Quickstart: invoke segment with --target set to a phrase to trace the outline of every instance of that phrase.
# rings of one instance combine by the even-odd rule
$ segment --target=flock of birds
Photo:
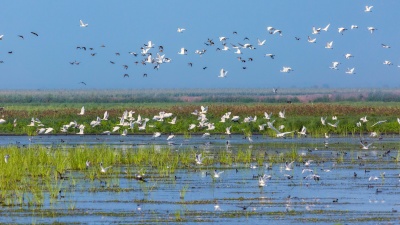
[[[244,37],[242,42],[230,42],[236,37],[219,36],[217,42],[212,38],[208,38],[204,43],[205,47],[192,51],[182,46],[175,54],[183,56],[194,53],[200,57],[207,54],[211,50],[222,52],[233,52],[239,62],[242,63],[241,69],[247,69],[252,61],[257,60],[253,57],[244,57],[244,52],[259,49],[266,50],[262,48],[267,45],[267,40],[256,39],[256,43],[251,43],[250,38]],[[164,65],[173,61],[171,57],[166,56],[163,45],[157,45],[151,41],[149,41],[141,46],[139,51],[128,51],[125,53],[115,51],[115,56],[120,56],[123,54],[134,56],[134,65],[151,65],[154,70],[158,70]],[[328,24],[324,27],[310,27],[311,32],[307,37],[307,42],[311,44],[317,43],[317,37],[331,30],[331,24]],[[92,58],[100,54],[94,47],[82,46],[76,46],[77,50],[89,51]],[[349,27],[337,27],[337,33],[344,35],[351,30],[356,30],[360,28],[354,24]],[[284,31],[269,25],[265,30],[272,35],[284,36]],[[123,78],[131,77],[128,71],[131,66],[129,63],[125,63],[120,66],[125,72],[121,73]],[[339,58],[331,63],[331,66],[326,66],[333,70],[339,70],[341,63]],[[215,72],[217,78],[224,78],[228,77],[228,70],[225,68],[221,68],[219,74]],[[295,70],[291,66],[283,65],[280,72],[285,73],[289,73]],[[349,52],[343,52],[343,59],[351,61],[353,57],[358,57]],[[334,49],[334,40],[326,42],[325,49],[329,50]],[[263,55],[273,60],[280,55],[270,52],[268,52]],[[79,24],[82,29],[90,29],[89,24],[80,19]],[[369,5],[364,7],[364,13],[373,14],[373,6]],[[379,29],[369,25],[366,29],[371,35]],[[344,72],[347,74],[355,74],[355,67],[350,67]],[[177,33],[183,35],[188,32],[185,28],[179,27]],[[76,59],[68,63],[76,66],[80,65],[82,62]],[[389,66],[393,65],[392,61],[385,59],[382,64]],[[390,45],[381,42],[382,48],[391,49]],[[295,36],[294,41],[302,41],[303,37],[299,36]],[[111,64],[118,64],[117,60],[112,59],[108,61]],[[188,67],[192,67],[197,62],[187,62]],[[80,81],[78,84],[87,85],[87,81]],[[150,72],[144,72],[142,77],[147,77]],[[7,37],[4,35],[0,35],[0,41]],[[235,31],[231,34],[237,37],[238,32]],[[203,64],[202,69],[205,70],[209,67]],[[31,32],[32,35],[39,36],[37,32]],[[18,35],[19,39],[24,39],[24,35]],[[106,48],[104,44],[99,48]],[[142,55],[142,59],[137,57]],[[0,61],[2,64],[5,61]],[[11,50],[9,54],[13,53]]]
[[[285,138],[289,134],[307,137],[307,127],[304,124],[300,130],[288,130],[283,124],[279,125],[275,125],[276,120],[282,123],[287,117],[285,109],[278,112],[277,117],[273,118],[273,112],[264,112],[264,118],[257,118],[257,115],[253,116],[247,116],[243,118],[237,115],[231,115],[231,112],[224,113],[218,121],[212,121],[207,118],[208,106],[201,106],[199,110],[197,109],[192,112],[190,116],[196,116],[198,122],[189,124],[187,132],[203,132],[202,137],[208,139],[211,135],[210,131],[214,133],[216,128],[215,123],[229,123],[225,128],[224,134],[230,137],[232,133],[231,130],[234,124],[244,123],[245,124],[257,124],[259,132],[263,133],[267,128],[275,132],[277,138]],[[118,117],[119,122],[112,127],[112,130],[106,130],[101,132],[103,135],[118,134],[122,136],[126,136],[130,134],[134,134],[136,131],[141,132],[152,131],[157,130],[157,123],[167,123],[173,127],[177,122],[177,116],[170,112],[161,111],[156,115],[151,118],[144,118],[139,114],[135,116],[136,112],[132,110],[125,110],[122,115]],[[98,116],[91,121],[78,123],[77,120],[67,122],[60,128],[47,127],[42,123],[40,119],[32,117],[31,122],[25,126],[32,127],[36,127],[36,131],[38,135],[42,135],[58,133],[70,134],[79,130],[75,135],[85,135],[85,127],[101,127],[103,121],[108,121],[110,116],[109,112],[105,111],[102,118]],[[357,127],[368,126],[372,128],[387,122],[387,120],[369,121],[366,115],[355,124]],[[331,127],[334,129],[338,128],[340,122],[337,116],[333,116],[328,122],[328,116],[320,118],[321,125]],[[238,132],[243,132],[250,143],[253,142],[251,131],[243,128]],[[175,137],[174,133],[170,133],[165,140],[172,144]],[[159,131],[155,131],[151,139],[160,138],[163,134]],[[368,144],[360,140],[361,148],[368,149],[372,143]],[[76,116],[83,116],[86,112],[84,105]],[[371,132],[369,136],[372,138],[381,138],[377,132]],[[325,132],[325,144],[327,147],[330,135]],[[7,120],[0,118],[0,124],[6,124]],[[17,127],[17,118],[12,121],[14,127]],[[397,118],[397,121],[400,125],[400,118]]]

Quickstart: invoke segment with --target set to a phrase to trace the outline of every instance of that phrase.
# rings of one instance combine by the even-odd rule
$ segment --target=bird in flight
[[[88,26],[87,22],[86,25],[81,19],[80,21],[80,27],[84,28]]]
[[[35,35],[36,36],[40,36],[35,32],[31,32],[31,34]]]
[[[220,70],[220,75],[217,77],[221,78],[225,78],[227,75],[228,71],[226,71],[223,69]]]
[[[80,82],[80,84],[86,85],[86,83],[84,82]]]

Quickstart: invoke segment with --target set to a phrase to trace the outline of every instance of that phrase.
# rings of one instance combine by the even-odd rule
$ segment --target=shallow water
[[[262,149],[267,153],[286,152],[295,148],[304,158],[313,157],[320,159],[312,162],[308,168],[301,162],[295,162],[292,170],[285,170],[285,163],[274,163],[269,170],[264,165],[251,170],[250,164],[217,165],[207,166],[193,164],[191,168],[177,170],[169,176],[161,176],[150,168],[146,168],[146,183],[135,180],[123,172],[127,166],[113,167],[111,172],[91,182],[85,175],[86,171],[70,171],[65,175],[70,178],[61,184],[62,197],[51,200],[48,195],[42,207],[17,206],[0,208],[1,215],[9,215],[0,220],[5,223],[92,223],[160,224],[182,222],[186,224],[198,223],[233,224],[259,224],[268,222],[284,224],[316,223],[321,224],[341,223],[346,224],[399,224],[400,214],[391,210],[400,210],[398,198],[400,192],[398,152],[400,138],[398,136],[386,137],[381,140],[367,140],[375,142],[369,150],[361,150],[358,137],[334,137],[329,139],[329,146],[325,146],[323,138],[295,138],[279,139],[253,135],[253,144],[239,135],[234,135],[227,139],[222,139],[218,136],[207,139],[196,136],[186,139],[182,136],[178,136],[170,144],[162,137],[155,140],[146,135],[118,136],[79,136],[69,135],[67,136],[39,136],[30,141],[27,136],[4,136],[0,138],[0,145],[46,145],[54,148],[79,146],[108,145],[129,149],[138,148],[149,145],[162,146],[168,145],[178,151],[196,148],[207,149],[211,154],[221,151],[231,151],[240,148]],[[272,177],[263,188],[258,186],[257,174],[268,174]],[[311,169],[320,176],[320,180],[304,179],[310,172],[301,173],[304,168]],[[215,168],[224,172],[218,179],[207,174],[212,172]],[[370,176],[377,176],[379,180],[369,181]],[[293,175],[293,179],[287,179],[284,174]],[[181,190],[186,190],[184,197],[180,197]],[[390,148],[390,154],[383,154]],[[134,172],[138,168],[129,168]],[[288,149],[285,144],[292,147]]]

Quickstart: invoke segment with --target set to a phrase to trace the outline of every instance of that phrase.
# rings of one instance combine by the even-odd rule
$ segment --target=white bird
[[[233,116],[231,120],[233,122],[239,122],[240,118],[240,116]]]
[[[277,34],[277,32],[280,36],[284,36],[282,34],[282,31],[277,29],[276,29],[271,33],[273,34]]]
[[[266,28],[271,35],[275,29],[276,28],[269,26],[271,27],[268,27]]]
[[[365,123],[369,120],[367,120],[367,116],[365,116],[359,119],[364,123]]]
[[[0,40],[2,40],[4,36],[5,35],[0,35]]]
[[[178,53],[178,54],[183,55],[187,55],[187,49],[183,48],[181,48],[179,52]]]
[[[307,127],[303,126],[301,131],[297,133],[299,133],[301,135],[307,136],[306,129],[306,128]]]
[[[369,148],[373,143],[373,142],[366,145],[360,140],[360,144],[362,145],[362,149],[366,150],[370,149]]]
[[[230,135],[231,135],[231,131],[230,130],[232,126],[228,126],[230,127],[226,127],[226,129],[225,134]]]
[[[81,19],[80,21],[80,27],[82,27],[83,28],[88,26],[87,22],[86,25]]]
[[[196,154],[195,157],[196,164],[200,165],[201,163],[202,165],[202,160],[203,160],[201,156],[203,155],[201,154]]]
[[[355,68],[351,68],[351,70],[349,67],[345,73],[350,74],[355,74],[354,69],[355,71]]]
[[[179,33],[181,33],[187,29],[183,28],[178,28],[177,31]]]
[[[167,141],[171,140],[176,137],[175,136],[175,135],[172,134],[167,137]]]
[[[322,30],[327,32],[330,26],[330,24],[327,25],[327,26],[321,29]]]
[[[372,12],[372,10],[373,6],[365,6],[365,8],[364,12]]]
[[[160,132],[156,132],[153,134],[153,138],[156,138],[161,136],[161,133]]]
[[[391,61],[387,60],[386,60],[382,63],[385,65],[393,65],[393,63]]]
[[[337,126],[339,122],[338,120],[335,124],[327,123],[329,125],[335,128],[337,128]]]
[[[241,50],[238,48],[237,49],[234,53],[237,54],[242,54]]]
[[[265,130],[265,126],[267,126],[267,124],[262,124],[257,126],[259,126],[259,131],[261,131]]]
[[[214,178],[219,178],[222,173],[224,173],[224,171],[217,172],[217,170],[214,170]]]
[[[338,28],[338,32],[343,35],[344,31],[348,30],[347,29],[343,27],[339,27],[341,28]]]
[[[115,132],[119,130],[121,128],[119,126],[115,126],[115,128],[114,126],[112,132]]]
[[[109,115],[107,111],[106,110],[103,116],[103,119],[100,120],[108,120]]]
[[[350,58],[355,56],[351,55],[353,54],[347,53],[344,55],[346,59],[350,59]]]
[[[101,161],[100,165],[100,169],[101,173],[107,173],[107,170],[111,168],[112,166],[105,167],[104,169],[103,164]]]
[[[376,176],[370,176],[368,180],[370,181],[372,180],[375,181],[380,179]]]
[[[400,118],[397,118],[397,121],[400,125]]]
[[[79,128],[80,131],[77,133],[75,134],[82,135],[84,134],[84,130],[85,126],[81,125]]]
[[[316,43],[316,38],[312,39],[309,35],[308,38],[308,42],[311,43]]]
[[[175,123],[176,125],[176,121],[177,117],[175,117],[169,122],[167,122],[174,125]]]
[[[258,39],[257,38],[258,44],[259,46],[263,46],[265,44],[266,40],[261,41]]]
[[[337,70],[339,69],[337,68],[340,63],[341,62],[334,61],[333,63],[332,61],[332,66],[328,68],[332,69]]]
[[[327,117],[323,118],[325,117],[321,117],[321,121],[322,125],[326,126],[324,125],[326,125],[326,121]]]
[[[326,45],[325,48],[329,49],[333,49],[332,44],[333,46],[333,41],[329,42],[328,41]]]
[[[264,187],[266,184],[268,179],[271,179],[271,175],[268,175],[264,174],[263,176],[259,176],[259,178],[258,183],[259,187]]]
[[[121,135],[122,136],[126,136],[127,134],[127,129],[124,129],[124,130]]]
[[[351,29],[358,29],[358,26],[356,25],[351,25]]]
[[[281,111],[279,113],[279,117],[285,119],[285,110]]]
[[[269,115],[267,112],[264,112],[264,118],[268,120],[270,120],[272,115],[272,111]]]
[[[195,128],[197,126],[194,124],[190,124],[188,130],[191,130]]]
[[[287,73],[288,73],[294,70],[290,67],[283,67],[281,71],[280,69],[280,72]]]
[[[330,134],[324,133],[325,138],[328,139],[329,139],[330,136],[328,135]]]
[[[382,123],[387,122],[387,120],[381,120],[383,121],[379,121],[373,124],[371,127],[373,127]]]
[[[8,160],[10,157],[9,153],[8,155],[7,153],[4,157],[5,163],[8,163]]]
[[[372,27],[367,27],[367,28],[371,33],[371,34],[376,30],[378,30],[376,28]]]
[[[315,26],[313,26],[312,29],[312,34],[315,35],[320,33],[321,29],[322,28],[315,28]]]
[[[392,47],[390,47],[390,46],[385,44],[381,44],[382,47],[387,49]]]
[[[77,114],[79,115],[84,115],[85,111],[84,105],[81,109],[80,113]]]
[[[361,122],[357,122],[356,125],[357,127],[361,127],[362,126]]]
[[[0,119],[0,124],[2,124],[6,123],[6,120],[2,119]],[[28,126],[29,126],[29,125],[28,124]]]
[[[226,71],[223,69],[220,70],[220,75],[217,77],[221,78],[225,78],[227,75],[228,71]]]
[[[48,129],[47,127],[44,133],[44,134],[48,134],[52,132],[54,129],[50,127]]]
[[[285,165],[285,170],[289,171],[293,169],[293,165],[294,161],[293,161],[290,163],[289,164],[286,160]]]

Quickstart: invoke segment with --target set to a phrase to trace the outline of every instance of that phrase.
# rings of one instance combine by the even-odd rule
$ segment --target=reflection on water
[[[196,165],[193,157],[193,165],[186,169],[177,169],[174,174],[161,175],[150,167],[146,168],[146,182],[137,181],[127,174],[126,170],[136,173],[139,168],[129,168],[125,165],[113,167],[111,173],[93,181],[88,180],[84,171],[70,171],[65,175],[70,178],[62,183],[60,197],[52,203],[49,198],[37,212],[26,206],[0,208],[3,215],[8,214],[8,218],[1,218],[4,223],[51,223],[55,222],[78,223],[131,223],[160,224],[180,222],[187,224],[193,223],[240,224],[261,224],[267,221],[284,224],[313,223],[323,224],[364,222],[362,224],[372,224],[393,222],[398,223],[399,214],[395,210],[400,209],[398,197],[400,191],[399,184],[398,143],[400,138],[396,136],[375,141],[369,150],[360,149],[359,139],[355,137],[337,138],[329,138],[329,145],[324,138],[297,138],[279,139],[254,135],[252,144],[240,135],[234,135],[227,139],[222,139],[218,136],[205,139],[195,135],[188,139],[178,135],[171,144],[166,141],[166,136],[156,139],[146,135],[120,136],[76,136],[36,136],[31,141],[25,136],[4,136],[0,138],[0,145],[44,145],[56,148],[81,146],[108,145],[118,148],[130,149],[151,146],[162,152],[162,146],[168,145],[177,151],[200,149],[214,153],[224,151],[234,151],[238,148],[262,149],[266,154],[287,152],[295,148],[304,159],[315,158],[308,167],[302,162],[294,162],[292,167],[288,168],[284,163],[273,163],[264,161],[264,165],[249,164],[215,165],[210,166]],[[263,188],[258,186],[258,175],[269,174],[271,178]],[[213,170],[224,171],[219,178],[213,177]]]

